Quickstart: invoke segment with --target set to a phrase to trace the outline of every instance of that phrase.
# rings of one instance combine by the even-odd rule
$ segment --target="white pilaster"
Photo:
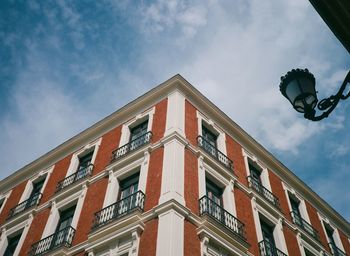
[[[175,91],[168,95],[168,103],[167,110],[166,125],[165,136],[166,136],[174,132],[176,132],[185,137],[185,98],[179,91]]]
[[[198,170],[199,190],[199,198],[200,198],[206,195],[206,184],[205,175],[205,171],[203,163],[203,156],[200,156],[198,159]]]
[[[180,204],[185,205],[184,194],[184,154],[185,146],[179,141],[176,139],[174,139],[165,143],[164,148],[164,155],[162,176],[161,191],[161,195],[159,200],[159,204],[167,201],[172,199],[178,201]]]
[[[118,193],[119,189],[119,183],[112,170],[109,170],[108,184],[106,193],[103,204],[103,208],[104,208],[115,202],[115,201],[117,198]]]
[[[172,256],[182,256],[184,252],[184,218],[185,217],[173,210],[170,210],[166,212],[159,215],[158,228],[157,244],[156,253],[157,256],[165,256],[163,255]]]

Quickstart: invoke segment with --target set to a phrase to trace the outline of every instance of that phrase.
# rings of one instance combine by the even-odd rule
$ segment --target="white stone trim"
[[[271,186],[269,178],[269,173],[267,167],[252,154],[248,151],[246,149],[242,148],[242,152],[244,160],[247,176],[249,176],[251,175],[249,166],[249,162],[253,165],[259,170],[261,171],[261,173],[260,177],[262,185],[266,188],[271,192],[272,192]]]
[[[65,198],[60,201],[53,201],[51,205],[51,209],[50,214],[43,232],[41,239],[45,238],[51,235],[55,232],[60,216],[60,210],[67,208],[75,204],[76,206],[74,214],[71,225],[74,229],[76,229],[83,206],[85,197],[87,193],[87,186],[83,184],[82,190],[75,193]]]
[[[214,131],[217,135],[218,133],[217,142],[217,149],[223,153],[223,154],[227,155],[226,142],[226,135],[224,131],[212,120],[208,118],[203,114],[197,110],[196,113],[198,125],[198,134],[202,136],[202,126],[203,124],[209,128],[209,129]]]
[[[322,215],[318,212],[317,213],[322,227],[328,243],[330,242],[327,235],[326,230],[325,223],[329,225],[334,231],[333,234],[333,238],[336,245],[336,246],[344,252],[345,252],[344,246],[343,245],[339,234],[338,229],[330,220]]]
[[[3,202],[0,208],[0,214],[4,208],[6,203],[8,199],[11,194],[12,190],[9,191],[1,195],[0,200],[3,200]]]
[[[201,155],[198,159],[198,175],[199,187],[199,198],[200,198],[206,195],[206,178],[208,178],[215,183],[219,185],[219,187],[223,188],[223,208],[227,211],[234,216],[236,216],[236,210],[234,194],[234,180],[226,178],[223,176],[209,165],[204,162]]]
[[[123,124],[121,132],[121,135],[119,143],[119,147],[120,147],[128,143],[129,142],[130,134],[130,127],[133,126],[134,126],[148,119],[148,124],[147,131],[151,131],[152,130],[153,118],[155,111],[155,106],[153,106],[153,107],[146,111],[137,115],[133,118],[124,124]]]
[[[99,147],[102,141],[102,137],[100,137],[100,138],[86,145],[73,154],[65,177],[67,177],[76,172],[79,165],[79,158],[93,151],[94,152],[91,161],[91,163],[94,164],[97,154]]]
[[[304,240],[301,237],[300,233],[298,233],[297,236],[297,240],[300,252],[301,252],[301,256],[306,256],[305,252],[305,248],[306,249],[316,256],[322,256],[323,254],[322,249],[319,251],[312,246]]]
[[[156,256],[162,256],[166,255],[169,256],[180,256],[184,254],[184,216],[172,209],[168,211],[160,214],[159,213],[158,220],[158,230],[157,239]]]
[[[52,172],[54,168],[54,165],[52,165],[52,166],[46,169],[41,171],[35,175],[30,179],[28,181],[20,199],[19,203],[20,203],[28,199],[33,189],[33,183],[38,180],[41,179],[42,179],[42,177],[46,175],[44,183],[42,188],[41,189],[41,194],[44,191],[50,177],[50,175]]]
[[[165,136],[166,136],[174,132],[176,132],[185,138],[185,97],[180,91],[176,90],[175,90],[168,95],[167,109],[166,122]]]
[[[119,181],[128,177],[135,173],[140,172],[139,178],[138,189],[144,193],[146,193],[146,189],[148,172],[150,155],[148,151],[145,151],[144,156],[138,159],[123,167],[119,168],[116,167],[112,169],[106,170],[108,173],[108,184],[105,197],[104,199],[103,208],[115,203],[118,198],[119,190]]]
[[[185,205],[184,192],[184,174],[185,162],[184,158],[185,154],[185,145],[175,138],[171,140],[164,143],[164,151],[162,171],[161,190],[161,194],[159,200],[159,204],[163,203],[169,200],[173,199],[179,202],[180,204]]]
[[[258,242],[259,242],[263,240],[263,236],[262,234],[260,218],[259,214],[262,215],[270,222],[274,225],[274,229],[273,234],[275,242],[277,248],[286,254],[288,252],[284,236],[283,229],[283,219],[281,218],[277,218],[272,215],[265,209],[258,204],[255,197],[253,197],[251,201],[253,211],[253,215],[255,226]]]
[[[8,242],[7,238],[12,235],[18,232],[23,228],[22,233],[19,241],[15,250],[14,255],[19,255],[19,253],[25,240],[31,224],[33,220],[33,216],[31,213],[28,218],[24,221],[8,229],[4,228],[3,227],[0,239],[0,255],[4,255],[4,253],[7,247],[8,243]]]

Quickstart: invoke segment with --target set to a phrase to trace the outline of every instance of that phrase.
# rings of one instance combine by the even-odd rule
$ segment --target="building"
[[[272,155],[182,77],[176,75],[94,125],[59,146],[0,182],[0,255],[97,255],[140,256],[251,255],[271,256],[350,255],[350,224]]]

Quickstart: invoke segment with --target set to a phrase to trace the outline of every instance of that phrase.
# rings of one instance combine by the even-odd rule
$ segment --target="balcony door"
[[[203,146],[206,151],[214,156],[216,156],[217,142],[217,136],[212,132],[204,126],[202,126],[202,136],[204,140],[203,142]]]
[[[29,199],[27,203],[26,208],[28,208],[37,204],[38,200],[40,196],[41,190],[44,184],[45,180],[46,179],[41,179],[40,181],[36,182],[33,183],[33,188],[29,197]]]
[[[125,179],[120,182],[120,188],[119,199],[120,203],[119,210],[119,214],[121,214],[127,212],[131,209],[135,208],[138,204],[137,200],[137,196],[135,194],[138,190],[139,177],[139,173],[137,173]]]
[[[146,121],[130,129],[130,150],[133,150],[142,145],[145,144],[146,140],[146,138],[139,138],[143,135],[147,133],[148,125],[148,120],[146,120]]]
[[[267,256],[271,256],[275,255],[276,249],[273,233],[274,228],[270,225],[269,225],[265,222],[261,220],[260,219],[261,225],[262,233],[265,246],[265,251]]]
[[[14,255],[15,252],[20,239],[22,234],[22,231],[21,233],[17,235],[12,237],[8,237],[7,240],[8,240],[8,244],[4,253],[4,256],[10,256]]]
[[[92,157],[94,152],[93,151],[81,157],[79,157],[79,165],[77,169],[77,174],[75,178],[75,180],[78,180],[85,177],[85,176],[89,174],[87,174],[88,169],[87,169],[89,165],[90,165],[92,161]]]
[[[69,237],[69,232],[73,232],[70,229],[74,214],[76,206],[75,205],[61,212],[60,213],[60,217],[53,240],[54,246],[58,246],[65,242],[66,242]]]
[[[222,209],[223,207],[223,203],[222,196],[223,192],[222,189],[211,181],[207,179],[206,182],[206,193],[208,200],[207,205],[208,209],[208,213],[217,219],[221,221],[223,217]]]
[[[299,208],[300,204],[300,201],[291,197],[289,198],[290,200],[291,208],[292,210],[295,223],[301,227],[303,227],[303,223],[301,215]]]

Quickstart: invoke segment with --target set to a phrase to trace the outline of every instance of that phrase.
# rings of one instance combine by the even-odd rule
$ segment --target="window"
[[[33,183],[33,188],[30,195],[25,208],[28,208],[37,204],[39,199],[40,199],[41,195],[41,191],[43,187],[45,180],[46,179],[41,179],[41,180],[34,182]]]
[[[205,140],[211,145],[216,148],[217,148],[217,135],[216,135],[203,125],[202,126],[202,135]]]
[[[4,254],[4,256],[10,256],[14,255],[15,252],[20,239],[22,234],[22,230],[20,233],[14,236],[6,238],[8,239],[8,244]]]
[[[304,252],[305,256],[316,256],[308,250],[304,248]]]
[[[274,255],[274,252],[276,247],[274,238],[273,233],[274,227],[268,224],[262,220],[260,220],[263,239],[263,240],[265,244],[266,255]]]
[[[291,211],[291,215],[293,219],[294,223],[301,227],[303,227],[303,223],[300,211],[299,209],[300,201],[295,198],[291,196],[289,196],[290,203],[292,212]]]
[[[119,200],[125,199],[127,197],[137,192],[138,188],[139,177],[139,173],[137,173],[125,179],[120,182],[120,189]]]
[[[5,200],[5,198],[1,198],[0,201],[0,210],[1,210]]]
[[[145,121],[138,125],[133,128],[130,128],[130,141],[132,141],[141,136],[147,133],[148,124],[148,120]]]
[[[92,158],[94,151],[91,152],[81,157],[79,157],[79,165],[77,171],[79,171],[83,169],[86,169],[92,162]]]
[[[207,178],[206,183],[206,194],[208,198],[209,199],[213,202],[219,206],[223,207],[222,196],[223,192],[222,189],[215,184],[209,180]]]
[[[261,184],[261,171],[259,170],[251,164],[249,163],[250,176],[256,181]]]
[[[70,227],[72,222],[76,206],[75,205],[61,212],[60,213],[60,217],[59,221],[57,225],[56,231],[58,232],[66,228]]]

